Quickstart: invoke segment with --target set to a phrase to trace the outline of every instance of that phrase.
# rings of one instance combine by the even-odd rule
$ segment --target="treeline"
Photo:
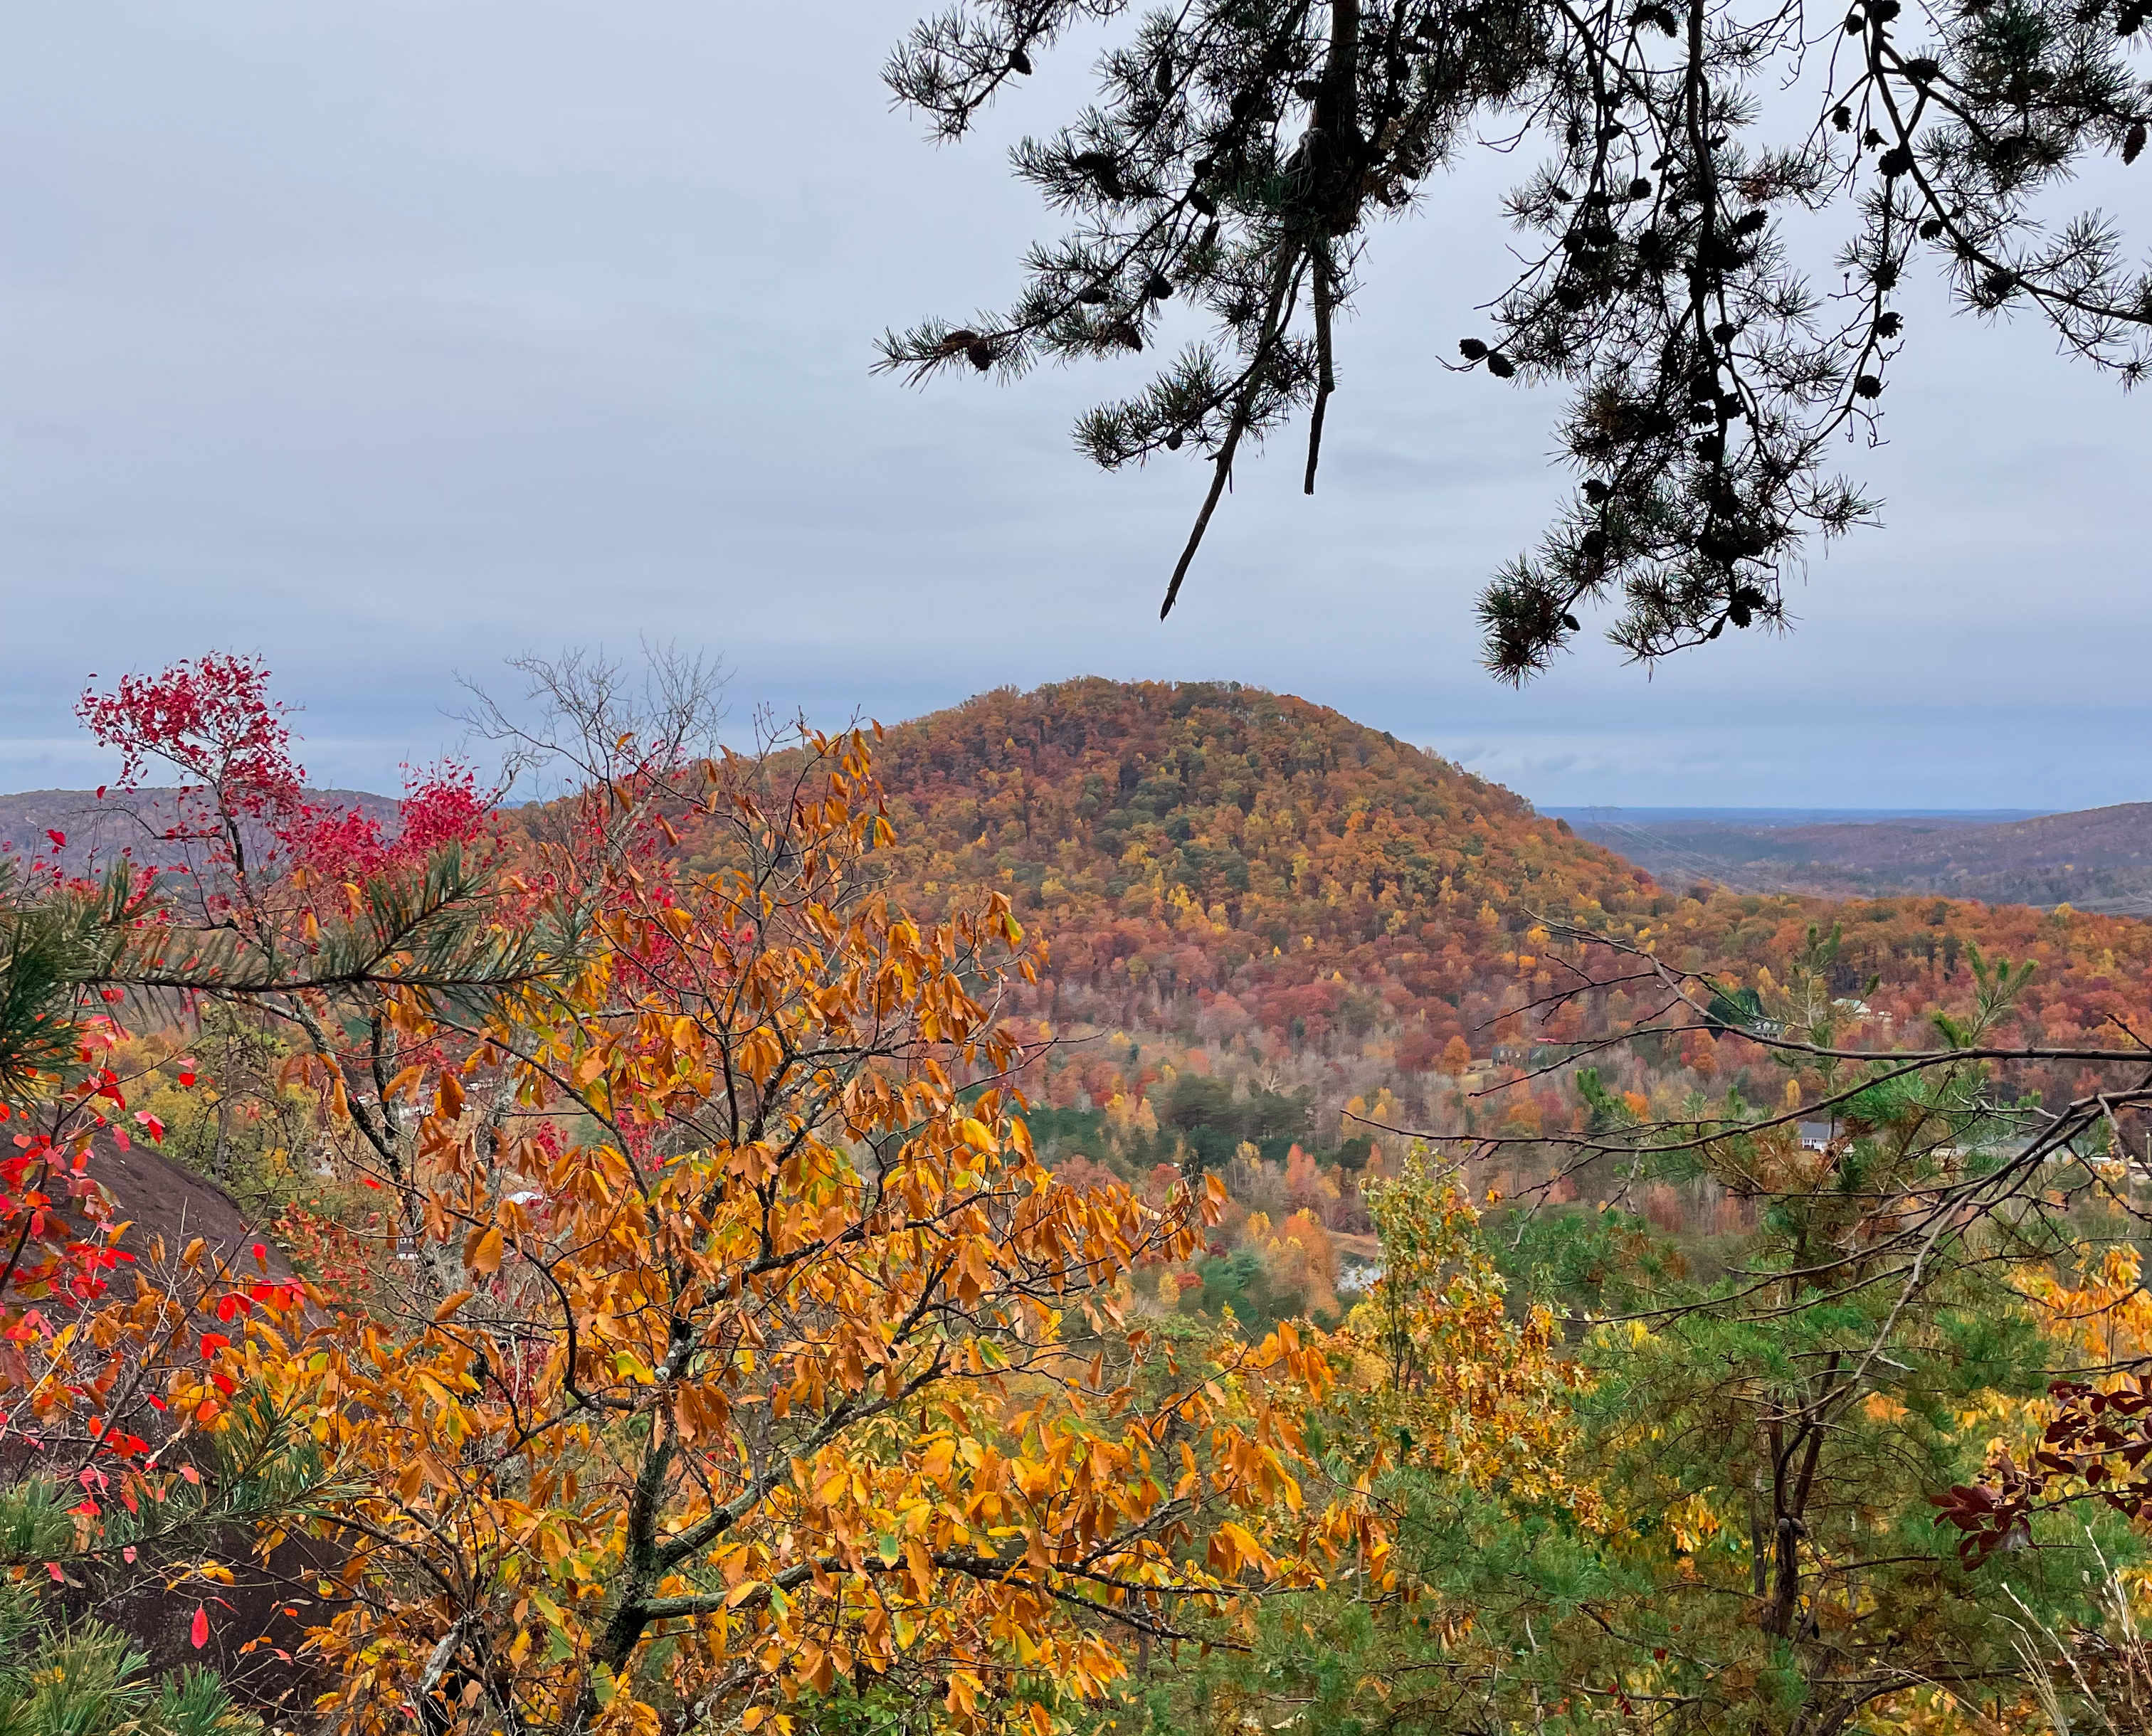
[[[251,1727],[468,1733],[774,1730],[1483,1732],[2129,1730],[2152,1688],[2139,1625],[2152,1450],[2135,1048],[2023,1046],[2130,986],[2134,931],[2009,913],[1845,910],[1666,894],[1489,787],[1309,706],[1231,689],[1070,688],[1036,703],[1001,695],[877,743],[802,732],[756,756],[697,752],[708,721],[683,671],[656,713],[627,712],[601,668],[541,669],[569,800],[498,812],[459,769],[423,774],[392,821],[312,806],[259,666],[211,658],[91,697],[84,711],[138,777],[160,761],[190,792],[165,863],[126,863],[99,884],[33,868],[0,895],[0,1090],[14,1145],[0,1172],[0,1404],[11,1440],[0,1496],[0,1707],[16,1728],[174,1736]],[[124,1145],[160,1146],[275,1223],[260,1239],[134,1241],[129,1202],[99,1187]],[[1405,980],[1424,954],[1464,986],[1430,1002]],[[1118,805],[1074,812],[1109,760]],[[1192,952],[1163,985],[1145,946]],[[132,1611],[152,1657],[96,1613]],[[997,853],[1058,865],[1031,887]]]

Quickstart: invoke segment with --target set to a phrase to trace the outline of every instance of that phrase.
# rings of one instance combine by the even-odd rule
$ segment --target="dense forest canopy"
[[[0,1728],[176,1736],[256,1728],[379,1732],[1062,1731],[1963,1733],[2143,1729],[2152,1334],[2141,1279],[2152,946],[2129,920],[1929,898],[1839,902],[1664,887],[1498,787],[1317,705],[1231,684],[1072,682],[840,736],[797,729],[746,755],[716,745],[707,669],[670,663],[641,703],[601,661],[525,664],[530,700],[480,720],[573,793],[513,807],[455,764],[420,772],[393,813],[312,795],[259,665],[208,657],[86,697],[84,720],[129,761],[113,815],[161,767],[151,826],[100,880],[53,867],[64,838],[0,880],[0,1095],[13,1143],[0,1176]],[[180,1167],[216,1228],[129,1205]]]
[[[1969,989],[1976,954],[2039,961],[2017,1014],[2028,1035],[2063,1046],[2142,1008],[2152,993],[2152,944],[2144,924],[2124,919],[1926,898],[1829,901],[1662,886],[1500,787],[1324,707],[1236,685],[1084,682],[991,694],[888,732],[879,762],[898,837],[884,861],[913,908],[938,909],[971,887],[995,886],[1048,942],[1043,1002],[1052,1017],[1165,1033],[1260,1032],[1278,1056],[1354,1056],[1335,1096],[1424,1100],[1453,1040],[1478,1059],[1601,1030],[1611,1002],[1520,1014],[1556,985],[1546,925],[1587,922],[1608,936],[1646,940],[1683,969],[1713,971],[1733,990],[1787,976],[1818,924],[1840,932],[1826,975],[1833,995],[1862,1001],[1871,1033],[1915,1030],[1926,1010]],[[1073,1055],[1067,1064],[1088,1076],[1102,1064]]]

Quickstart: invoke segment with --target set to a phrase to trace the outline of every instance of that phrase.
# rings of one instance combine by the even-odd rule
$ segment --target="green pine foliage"
[[[225,1686],[212,1671],[197,1667],[159,1675],[150,1671],[147,1658],[124,1633],[93,1617],[69,1625],[55,1624],[36,1597],[18,1585],[0,1585],[0,1736],[250,1736],[263,1728],[260,1719],[236,1708]]]
[[[2087,1228],[2069,1209],[2023,1200],[1936,1217],[1911,1248],[1891,1234],[1893,1202],[1910,1221],[1934,1192],[1992,1172],[2014,1122],[1989,1101],[1987,1069],[1956,1061],[1861,1086],[1865,1062],[1844,1065],[1842,1133],[1819,1151],[1738,1101],[1698,1107],[1690,1126],[1640,1126],[1591,1076],[1579,1081],[1597,1136],[1626,1157],[1632,1185],[1707,1176],[1755,1202],[1751,1227],[1738,1234],[1665,1232],[1617,1205],[1571,1209],[1528,1201],[1480,1221],[1475,1238],[1507,1276],[1512,1308],[1552,1303],[1566,1316],[1573,1440],[1559,1470],[1604,1506],[1566,1506],[1530,1488],[1431,1472],[1404,1441],[1374,1483],[1398,1546],[1398,1583],[1378,1593],[1348,1574],[1313,1597],[1265,1606],[1249,1649],[1226,1648],[1144,1683],[1124,1709],[1139,1727],[1202,1732],[1287,1726],[1323,1736],[1474,1731],[1884,1732],[1925,1708],[1952,1730],[1967,1727],[1946,1703],[2018,1717],[2033,1697],[2094,1728],[2123,1728],[2137,1687],[2129,1579],[2148,1559],[2144,1537],[2120,1512],[2038,1511],[2014,1546],[1979,1558],[1936,1518],[1937,1494],[1982,1479],[1995,1442],[2036,1435],[2048,1384],[2070,1351],[2043,1329],[2018,1278],[2064,1263]],[[1955,1035],[1972,1045],[2007,1016],[2023,973],[1982,963],[1981,994]],[[1398,1263],[1400,1224],[1383,1221],[1385,1262]],[[1310,1430],[1355,1440],[1342,1415]]]
[[[1165,593],[1170,610],[1242,451],[1307,416],[1306,491],[1314,492],[1326,412],[1341,383],[1336,327],[1362,282],[1376,229],[1443,196],[1444,171],[1480,151],[1522,152],[1510,194],[1482,214],[1513,230],[1516,272],[1471,296],[1492,318],[1455,339],[1454,371],[1570,392],[1558,437],[1576,490],[1534,551],[1500,567],[1480,600],[1488,666],[1505,680],[1525,679],[1582,630],[1577,610],[1618,602],[1609,639],[1640,660],[1784,619],[1783,585],[1809,542],[1873,519],[1873,503],[1826,467],[1845,434],[1870,430],[1906,334],[1901,287],[1924,262],[1967,310],[2041,317],[2071,352],[2134,382],[2152,359],[2152,281],[2116,223],[2096,210],[2053,219],[2050,196],[2104,156],[2132,164],[2144,149],[2152,95],[2134,59],[2144,33],[2143,0],[1973,0],[1937,8],[1857,0],[1840,33],[1766,3],[1573,8],[1535,0],[1209,0],[1135,14],[1090,0],[959,0],[917,25],[886,67],[890,88],[950,140],[1087,20],[1111,18],[1091,103],[1014,151],[1013,169],[1066,223],[1062,237],[1030,250],[1026,286],[1007,309],[886,334],[881,363],[916,382],[946,370],[1018,377],[1045,362],[1119,357],[1175,345],[1144,387],[1081,418],[1078,445],[1109,469],[1185,451],[1210,467],[1203,504]]]
[[[0,854],[0,1104],[18,1106],[47,1096],[55,1075],[75,1061],[83,995],[90,984],[105,979],[125,950],[152,902],[124,867],[115,868],[99,885],[49,884],[28,878],[17,859]]]

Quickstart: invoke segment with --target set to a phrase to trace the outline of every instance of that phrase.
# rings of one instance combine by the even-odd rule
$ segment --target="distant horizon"
[[[1769,827],[1840,823],[1877,823],[1902,820],[1956,820],[1977,823],[2003,823],[2067,812],[2093,812],[2104,807],[2132,805],[2128,803],[2099,803],[2089,808],[1926,808],[1886,807],[1762,807],[1693,806],[1655,806],[1595,803],[1548,805],[1535,804],[1537,812],[1576,823],[1608,823],[1615,822],[1657,823],[1689,820]]]
[[[1255,688],[1323,706],[1396,742],[1436,756],[1515,795],[1541,815],[1583,825],[1660,825],[1684,822],[1773,828],[1799,826],[1921,821],[1992,824],[2133,805],[2141,797],[2107,798],[2070,805],[1975,807],[1846,802],[1754,806],[1702,802],[1541,801],[1522,786],[1530,780],[1530,767],[1505,768],[1483,743],[1454,748],[1428,740],[1410,727],[1392,730],[1342,701],[1256,681],[1231,681],[1230,685]],[[345,751],[355,744],[336,738],[300,736],[300,752],[310,759],[322,758],[324,776],[307,787],[317,794],[393,802],[398,797],[358,781],[351,773],[365,774]],[[116,762],[85,738],[76,738],[69,760],[80,781],[45,782],[0,792],[0,800],[86,794],[116,777]],[[882,716],[891,726],[911,721],[962,706],[991,689],[985,688],[947,703],[917,702],[921,708]],[[1169,685],[1230,684],[1218,676],[1071,676],[1060,680],[1158,681]],[[469,757],[470,743],[444,739],[439,752],[456,758]],[[506,805],[516,806],[547,797],[536,794],[516,797]],[[421,757],[406,752],[397,756],[407,768]],[[863,707],[854,706],[852,721],[868,715]],[[0,777],[10,768],[0,753]],[[728,727],[723,735],[736,738],[740,732]],[[302,718],[304,705],[294,705],[293,712]]]
[[[1684,820],[1766,827],[1840,823],[1873,823],[1899,820],[1956,820],[1977,823],[1998,823],[2129,804],[2101,803],[2085,809],[1998,807],[1992,808],[1922,808],[1903,807],[1724,807],[1705,805],[1652,805],[1607,802],[1586,804],[1535,802],[1521,791],[1511,790],[1541,816],[1579,823],[1663,823]],[[0,802],[38,797],[96,796],[98,787],[77,785],[49,785],[0,792]],[[393,794],[352,787],[308,783],[307,794],[390,802],[400,799]],[[136,792],[152,796],[175,787],[162,784],[140,786]]]

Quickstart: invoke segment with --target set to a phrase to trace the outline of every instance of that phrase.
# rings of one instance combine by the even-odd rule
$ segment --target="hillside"
[[[1900,824],[1799,828],[1792,840],[1818,860],[1833,863],[1909,889],[1932,890],[1997,903],[2142,907],[2152,899],[2152,803],[2137,802],[1970,828]]]
[[[901,880],[929,904],[965,885],[1000,883],[1043,925],[1053,943],[1053,981],[1062,994],[1134,1019],[1179,995],[1229,994],[1257,1022],[1317,1041],[1339,1027],[1363,1027],[1397,1005],[1457,1007],[1501,950],[1499,936],[1530,926],[1530,914],[1648,903],[1655,890],[1645,875],[1513,795],[1437,757],[1307,701],[1238,686],[1082,681],[1020,695],[1000,691],[890,731],[879,763],[892,798]]]
[[[2066,1038],[2152,1009],[2152,926],[2114,916],[2050,914],[1934,897],[1831,900],[1805,895],[1676,892],[1500,787],[1314,703],[1228,684],[1126,684],[1086,679],[1021,693],[1001,691],[890,730],[878,759],[898,838],[888,856],[897,895],[930,911],[979,883],[999,884],[1052,950],[1035,1012],[1067,1042],[1033,1083],[1042,1102],[1069,1111],[1150,1109],[1160,1129],[1231,1151],[1216,1123],[1282,1147],[1287,1130],[1327,1151],[1353,1136],[1348,1110],[1437,1127],[1567,1122],[1578,1112],[1574,1087],[1561,1078],[1518,1079],[1535,1049],[1618,1030],[1651,1011],[1617,992],[1538,1014],[1557,978],[1538,919],[1580,918],[1738,987],[1784,976],[1813,929],[1845,931],[1830,974],[1834,991],[1868,1003],[1858,1037],[1879,1043],[1970,997],[1972,950],[2041,960],[2022,1028],[2028,1035]],[[1675,1050],[1652,1044],[1606,1058],[1625,1086],[1672,1104],[1698,1088],[1775,1100],[1785,1078],[1752,1044],[1706,1040]],[[1190,1070],[1229,1086],[1231,1116],[1187,1081]],[[2026,1088],[2061,1090],[2068,1081],[2027,1076]]]
[[[985,884],[1002,888],[1051,954],[1038,990],[1018,1011],[1058,1040],[1026,1084],[1046,1115],[1042,1131],[1100,1147],[1103,1116],[1118,1112],[1117,1147],[1129,1161],[1190,1143],[1215,1157],[1247,1139],[1276,1158],[1299,1141],[1317,1153],[1349,1152],[1360,1114],[1440,1130],[1568,1123],[1579,1111],[1559,1045],[1617,1032],[1653,1011],[1618,991],[1543,1007],[1566,976],[1539,923],[1571,919],[1635,940],[1733,989],[1783,979],[1812,932],[1844,931],[1830,971],[1832,992],[1866,1002],[1858,1037],[1882,1043],[1970,997],[1972,950],[2040,961],[2021,1028],[2028,1036],[2083,1036],[2115,1016],[2152,1025],[2152,926],[2116,916],[2042,911],[1937,896],[1827,898],[1798,892],[1742,893],[1652,875],[1500,787],[1322,706],[1231,683],[1122,683],[1087,678],[1022,693],[1003,689],[891,729],[877,756],[897,839],[882,855],[896,898],[929,915]],[[2126,875],[2148,809],[2123,808],[1986,828],[1816,827],[1798,833],[1862,834],[1865,860],[1903,873],[1946,863],[1966,885],[1986,885],[2048,857]],[[1601,1060],[1623,1088],[1670,1106],[1698,1089],[1775,1100],[1785,1081],[1753,1044],[1705,1039],[1683,1045],[1634,1045]],[[86,808],[108,829],[115,820],[80,792],[0,798],[0,838],[51,825],[83,848]],[[680,816],[684,855],[702,848],[693,817]],[[2028,1074],[2023,1088],[2059,1091],[2072,1081]]]
[[[1672,882],[1707,878],[1739,891],[1795,890],[1840,895],[1937,893],[1988,901],[2125,912],[2152,910],[2152,804],[2142,802],[1985,823],[1946,817],[1893,819],[1860,823],[1754,825],[1713,819],[1579,822],[1579,832],[1626,854]]]
[[[148,787],[124,793],[58,788],[0,795],[0,854],[41,858],[74,875],[94,871],[125,851],[161,864],[161,858],[151,849],[178,818],[175,790]],[[309,789],[306,799],[323,807],[356,809],[384,822],[393,820],[398,808],[396,801],[364,792]],[[53,834],[58,833],[65,843],[54,846]]]

